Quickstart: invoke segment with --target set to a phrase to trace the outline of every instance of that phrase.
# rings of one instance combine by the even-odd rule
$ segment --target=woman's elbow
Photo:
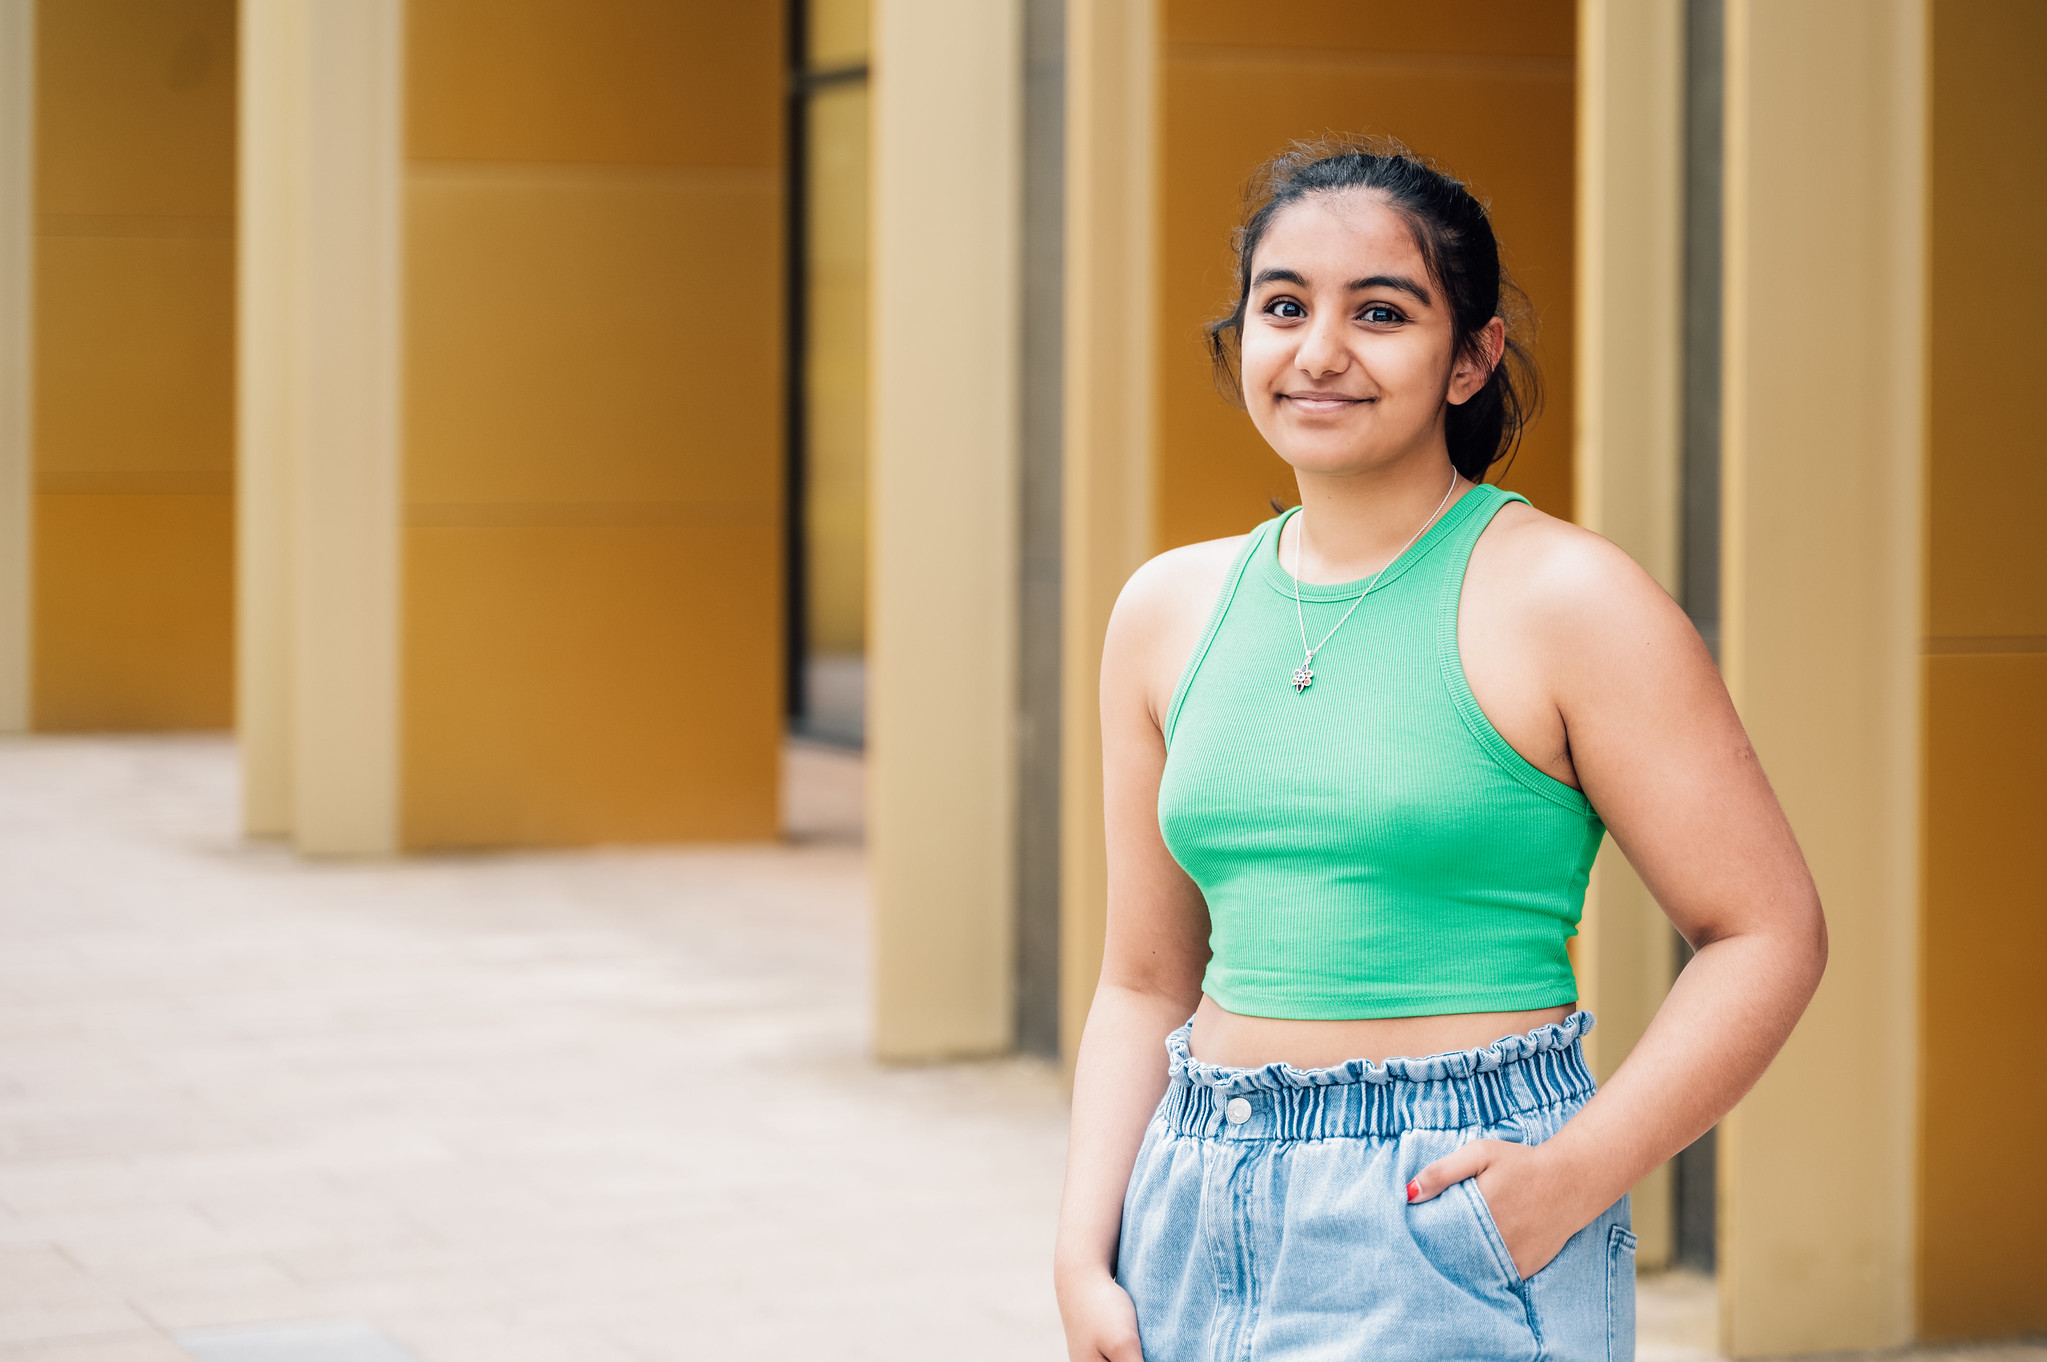
[[[1829,955],[1829,935],[1824,911],[1816,890],[1810,892],[1806,928],[1803,938],[1806,948],[1810,989],[1815,990],[1824,974]]]

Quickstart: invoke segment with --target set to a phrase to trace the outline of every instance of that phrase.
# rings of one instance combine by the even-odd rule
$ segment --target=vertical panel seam
[[[20,732],[28,727],[30,678],[31,464],[33,241],[34,0],[0,0],[0,732]]]

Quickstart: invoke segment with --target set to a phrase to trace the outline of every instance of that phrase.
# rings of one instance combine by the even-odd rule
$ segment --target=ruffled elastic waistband
[[[1166,1038],[1172,1081],[1160,1115],[1183,1133],[1239,1138],[1309,1138],[1396,1133],[1405,1129],[1453,1129],[1509,1123],[1514,1116],[1589,1098],[1597,1087],[1584,1059],[1581,1038],[1595,1024],[1591,1013],[1581,1010],[1560,1021],[1477,1048],[1415,1058],[1391,1058],[1380,1064],[1361,1059],[1322,1069],[1304,1069],[1278,1062],[1253,1069],[1214,1065],[1193,1059],[1188,1051],[1192,1020]]]
[[[1536,1055],[1571,1050],[1596,1023],[1592,1014],[1581,1009],[1567,1017],[1522,1034],[1506,1036],[1488,1046],[1416,1058],[1396,1057],[1379,1064],[1360,1059],[1321,1069],[1303,1070],[1280,1061],[1253,1069],[1206,1064],[1191,1057],[1189,1047],[1193,1023],[1191,1019],[1166,1038],[1172,1075],[1196,1084],[1225,1088],[1232,1093],[1254,1089],[1309,1088],[1351,1083],[1427,1082],[1493,1072]]]

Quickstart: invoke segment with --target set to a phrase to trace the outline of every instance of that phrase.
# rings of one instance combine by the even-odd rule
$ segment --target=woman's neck
[[[1282,564],[1295,572],[1303,583],[1332,584],[1356,581],[1378,572],[1414,540],[1441,508],[1446,509],[1471,485],[1455,475],[1445,451],[1432,458],[1417,457],[1367,472],[1341,476],[1296,472],[1303,510],[1288,521],[1279,549]]]

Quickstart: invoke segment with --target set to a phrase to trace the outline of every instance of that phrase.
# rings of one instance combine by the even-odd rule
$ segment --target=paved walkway
[[[1064,1357],[1046,1276],[1066,1117],[1057,1073],[1031,1061],[885,1070],[865,1059],[865,938],[857,763],[815,751],[792,751],[791,846],[420,858],[386,864],[309,864],[236,838],[233,753],[220,739],[0,741],[0,1362],[591,1362],[770,1359],[983,1362]],[[1669,1277],[1644,1284],[1644,1362],[1710,1359],[1710,1283]]]
[[[1060,1351],[1045,1267],[1064,1141],[1063,1091],[1052,1069],[1028,1062],[885,1071],[864,1058],[864,893],[859,847],[833,834],[833,769],[806,783],[812,842],[794,847],[433,858],[374,865],[309,865],[235,837],[232,752],[220,740],[37,740],[0,743],[0,1358],[84,1362],[187,1362],[175,1332],[268,1320],[364,1319],[424,1362],[610,1362],[614,1359],[1045,1359]]]

